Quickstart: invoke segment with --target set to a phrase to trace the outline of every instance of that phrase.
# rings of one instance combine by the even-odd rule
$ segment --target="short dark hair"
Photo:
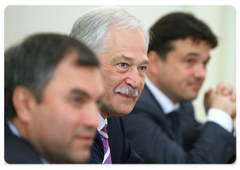
[[[68,54],[73,53],[77,53],[76,65],[78,66],[99,67],[99,63],[96,56],[89,48],[79,41],[75,39],[65,35],[51,34],[35,34],[25,39],[22,43],[7,50],[4,55],[4,85],[5,109],[4,114],[6,118],[10,119],[16,115],[15,110],[12,103],[12,95],[15,88],[20,85],[25,86],[34,96],[39,104],[41,101],[42,93],[46,85],[51,79],[54,71],[58,63]]]
[[[167,55],[169,51],[173,50],[171,43],[176,40],[180,39],[184,39],[188,37],[192,38],[196,42],[200,41],[204,41],[206,42],[213,48],[217,46],[218,42],[216,37],[211,30],[206,24],[189,13],[178,12],[174,12],[169,14],[168,14],[159,19],[150,29],[151,40],[150,41],[148,52],[152,50],[157,52],[162,59],[163,60],[165,60]]]

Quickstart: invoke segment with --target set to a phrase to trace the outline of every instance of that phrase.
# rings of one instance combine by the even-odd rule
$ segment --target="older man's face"
[[[143,34],[138,30],[125,30],[111,29],[108,33],[106,39],[106,48],[102,54],[100,54],[99,58],[101,65],[101,69],[105,91],[102,101],[103,106],[102,111],[102,115],[105,119],[107,117],[118,116],[122,116],[130,113],[139,97],[142,91],[144,86],[145,76],[145,71],[148,65],[149,61],[147,55],[147,46],[146,41]]]

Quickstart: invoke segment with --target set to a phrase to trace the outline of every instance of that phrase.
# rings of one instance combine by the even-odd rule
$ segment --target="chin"
[[[87,151],[82,151],[81,154],[76,155],[73,159],[73,163],[82,164],[87,163],[87,162],[90,158],[90,151],[89,150]]]
[[[187,97],[185,96],[182,100],[182,102],[190,102],[198,97],[197,96],[197,95],[193,96],[189,96]]]
[[[132,110],[134,106],[135,105],[130,104],[132,105],[128,104],[121,104],[119,105],[103,105],[101,108],[101,112],[103,113],[107,113],[108,115],[108,117],[118,117],[123,116],[129,114]]]
[[[133,107],[126,108],[125,106],[125,108],[123,107],[119,109],[118,110],[117,112],[119,116],[123,116],[129,114],[133,109]],[[124,108],[124,109],[123,110],[123,108]]]

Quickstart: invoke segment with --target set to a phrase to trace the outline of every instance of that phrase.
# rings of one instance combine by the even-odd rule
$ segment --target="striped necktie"
[[[106,125],[100,130],[102,131],[99,131],[101,137],[103,142],[104,148],[104,157],[103,164],[112,164],[111,157],[110,149],[108,141],[108,135],[106,127]]]

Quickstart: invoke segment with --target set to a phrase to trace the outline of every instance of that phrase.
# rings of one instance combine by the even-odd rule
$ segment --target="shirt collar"
[[[105,119],[100,115],[102,114],[99,114],[99,118],[100,124],[97,128],[98,131],[100,131],[104,126],[108,124],[107,119]]]
[[[6,120],[7,123],[11,132],[16,136],[20,138],[22,138],[20,133],[17,128],[12,124],[14,123],[12,123],[8,120]]]
[[[175,110],[179,108],[179,103],[174,104],[169,98],[154,85],[146,76],[145,81],[146,86],[149,88],[149,89],[152,94],[157,101],[159,105],[160,105],[163,110],[164,114],[168,114]]]

